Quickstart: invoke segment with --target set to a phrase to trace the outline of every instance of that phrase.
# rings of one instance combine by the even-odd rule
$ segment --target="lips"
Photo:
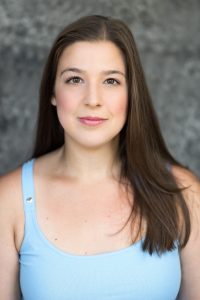
[[[95,117],[89,116],[85,116],[87,117],[81,117],[78,119],[89,120],[94,121],[107,120],[105,118]]]
[[[99,125],[105,122],[107,119],[94,116],[95,117],[89,116],[85,116],[87,117],[80,117],[79,119],[82,124],[90,126],[94,126]]]

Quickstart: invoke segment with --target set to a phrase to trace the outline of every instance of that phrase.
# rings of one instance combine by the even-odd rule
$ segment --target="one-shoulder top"
[[[166,252],[159,256],[157,253],[150,254],[142,250],[142,242],[141,240],[128,247],[116,251],[103,253],[92,255],[77,255],[66,252],[59,249],[46,238],[38,224],[36,214],[33,171],[34,159],[24,162],[22,169],[22,183],[24,207],[25,219],[24,236],[19,255],[20,271],[20,285],[23,300],[175,300],[179,291],[181,279],[181,267],[178,247],[172,251]]]

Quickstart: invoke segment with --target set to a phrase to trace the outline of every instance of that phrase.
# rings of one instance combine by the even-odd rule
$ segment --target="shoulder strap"
[[[34,159],[31,159],[23,164],[22,169],[22,186],[23,196],[24,206],[25,210],[33,210],[35,207],[35,203],[34,186],[33,171]]]

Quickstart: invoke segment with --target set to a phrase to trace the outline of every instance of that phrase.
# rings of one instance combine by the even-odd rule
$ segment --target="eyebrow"
[[[86,71],[80,69],[75,67],[70,67],[72,68],[66,68],[63,70],[62,70],[60,75],[61,77],[63,73],[68,72],[74,72],[82,74],[82,73],[86,73]],[[125,77],[126,77],[124,73],[118,70],[106,70],[101,72],[106,75],[115,74],[119,74]]]

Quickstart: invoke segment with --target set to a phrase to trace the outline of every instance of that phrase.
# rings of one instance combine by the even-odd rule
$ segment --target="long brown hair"
[[[176,247],[178,240],[180,246],[184,247],[188,240],[190,232],[190,221],[189,212],[181,192],[169,167],[175,165],[181,166],[181,164],[172,157],[167,148],[163,139],[148,89],[137,49],[132,32],[124,22],[115,18],[96,15],[82,17],[65,27],[55,40],[48,57],[43,73],[40,89],[40,102],[35,146],[33,156],[35,158],[61,147],[64,143],[64,131],[59,122],[55,107],[51,105],[51,99],[54,92],[54,85],[58,62],[61,55],[64,49],[73,43],[79,41],[96,41],[105,40],[113,42],[121,51],[125,62],[128,87],[128,110],[126,122],[119,135],[119,142],[118,155],[122,164],[120,181],[128,182],[127,189],[130,187],[133,193],[134,199],[134,203],[131,213],[127,222],[131,218],[133,226],[136,215],[139,216],[139,221],[138,235],[141,230],[142,224],[142,220],[145,220],[146,228],[145,238],[143,240],[143,249],[151,253],[156,250],[159,253],[172,250]],[[183,222],[184,232],[181,232],[180,225],[180,217]]]

